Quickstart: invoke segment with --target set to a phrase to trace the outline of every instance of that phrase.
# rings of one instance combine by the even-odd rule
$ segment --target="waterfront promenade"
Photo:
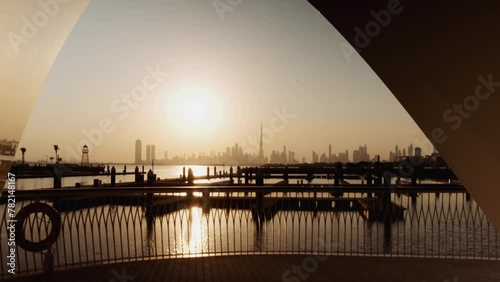
[[[322,261],[316,260],[312,255],[290,255],[286,256],[274,255],[243,255],[241,256],[224,256],[158,260],[102,265],[87,267],[65,271],[59,271],[49,275],[30,276],[11,280],[16,282],[41,281],[65,282],[114,281],[214,281],[220,282],[227,281],[251,282],[258,281],[283,281],[287,282],[316,281],[388,282],[393,281],[416,282],[475,282],[500,281],[500,261],[461,260],[420,258],[360,257],[332,256],[319,257]],[[298,274],[293,273],[294,266],[300,266],[302,272]]]

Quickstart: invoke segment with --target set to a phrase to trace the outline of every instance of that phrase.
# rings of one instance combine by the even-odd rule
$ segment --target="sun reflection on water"
[[[185,251],[187,249],[189,254],[198,254],[202,253],[204,246],[206,246],[206,231],[204,227],[203,229],[202,222],[202,208],[198,207],[192,207],[189,211],[188,227],[187,232],[187,242],[184,242],[184,247]]]

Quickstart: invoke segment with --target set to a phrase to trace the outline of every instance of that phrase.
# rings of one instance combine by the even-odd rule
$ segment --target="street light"
[[[57,153],[59,149],[58,145],[53,145],[55,152],[55,154],[56,164],[60,163],[59,162],[59,160],[58,153]]]
[[[22,165],[24,165],[25,161],[25,152],[27,151],[25,147],[21,147],[23,148],[20,148],[20,150],[22,153]]]

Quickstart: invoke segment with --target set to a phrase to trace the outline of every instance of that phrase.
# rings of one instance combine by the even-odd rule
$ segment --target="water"
[[[421,193],[416,202],[404,195],[392,195],[392,201],[406,208],[404,218],[386,225],[382,222],[367,220],[355,211],[302,211],[279,210],[271,220],[257,223],[250,209],[205,208],[201,205],[187,206],[179,210],[156,216],[149,222],[143,207],[139,206],[105,205],[61,213],[62,221],[61,233],[55,246],[56,266],[78,265],[146,258],[172,258],[180,256],[196,256],[230,254],[303,254],[322,253],[334,255],[369,255],[499,259],[500,238],[481,210],[474,201],[467,201],[464,193]],[[27,253],[19,249],[18,255],[20,270],[39,268],[42,262],[39,254]],[[313,197],[313,192],[273,193],[265,197],[287,197],[292,198]],[[40,237],[45,237],[44,219],[33,218],[34,226],[41,226]],[[358,193],[344,193],[345,198],[358,198],[364,196]],[[317,193],[318,198],[333,198],[329,193]],[[5,244],[0,244],[3,259],[7,250]],[[6,205],[2,205],[0,215],[3,220]],[[0,229],[4,230],[6,222],[0,221]],[[231,193],[231,196],[243,196],[243,193]],[[19,208],[24,203],[18,202]],[[256,196],[251,192],[250,197]]]

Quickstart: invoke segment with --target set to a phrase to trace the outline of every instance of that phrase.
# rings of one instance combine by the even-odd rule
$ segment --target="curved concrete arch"
[[[500,54],[499,26],[497,16],[500,12],[500,4],[496,2],[438,1],[418,0],[334,1],[308,0],[311,4],[325,16],[349,43],[337,48],[344,48],[348,54],[356,49],[386,85],[442,155],[496,227],[500,229],[500,194],[498,174],[500,167],[500,131],[498,127],[500,116]]]
[[[84,11],[90,0],[45,0],[41,1],[35,0],[24,1],[6,0],[0,2],[0,56],[1,60],[0,69],[0,90],[1,96],[0,121],[0,139],[14,140],[14,143],[19,141],[37,97],[41,91],[51,68],[69,34]],[[3,189],[12,156],[0,156],[3,161],[0,176],[0,189]]]

